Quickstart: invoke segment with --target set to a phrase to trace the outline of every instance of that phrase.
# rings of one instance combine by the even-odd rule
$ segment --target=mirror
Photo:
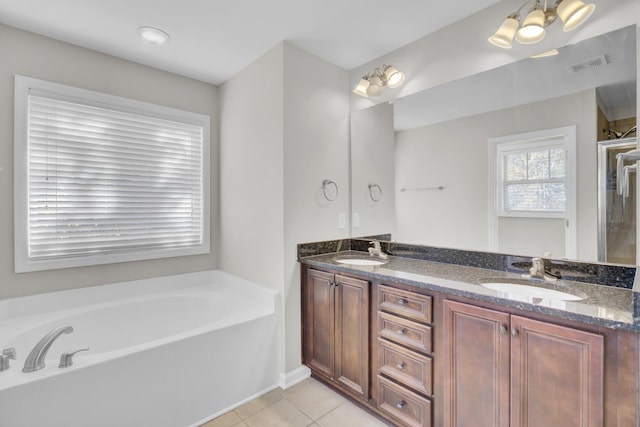
[[[560,47],[556,56],[527,59],[437,87],[352,114],[352,236],[361,236],[391,232],[395,241],[433,246],[538,256],[550,251],[553,258],[569,258],[592,262],[598,260],[598,178],[597,141],[615,138],[636,123],[636,27],[630,26],[572,45]],[[498,217],[495,229],[491,230],[491,193],[489,141],[510,136],[533,135],[543,131],[569,128],[575,126],[575,215],[572,220],[575,249],[570,252],[566,217],[533,225],[530,218]],[[384,132],[385,117],[393,117],[393,135]]]

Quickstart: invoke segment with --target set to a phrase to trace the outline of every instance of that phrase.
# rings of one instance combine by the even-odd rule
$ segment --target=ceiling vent
[[[586,70],[601,67],[607,65],[608,63],[606,56],[603,55],[598,57],[592,58],[582,62],[574,64],[568,65],[568,70],[573,73],[575,73]]]

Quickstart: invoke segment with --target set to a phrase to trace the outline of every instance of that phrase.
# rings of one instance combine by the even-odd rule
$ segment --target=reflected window
[[[566,152],[563,145],[549,147],[542,150],[534,146],[529,149],[518,149],[511,151],[506,148],[498,154],[501,158],[497,164],[501,164],[503,168],[502,177],[503,205],[501,209],[505,212],[544,212],[563,213],[566,208],[565,161]]]

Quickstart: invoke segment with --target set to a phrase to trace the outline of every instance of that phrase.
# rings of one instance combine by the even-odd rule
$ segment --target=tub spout
[[[22,372],[32,372],[41,369],[45,366],[44,360],[49,349],[53,343],[60,335],[73,332],[73,328],[70,326],[61,326],[54,329],[44,336],[34,347],[29,354],[25,362]]]

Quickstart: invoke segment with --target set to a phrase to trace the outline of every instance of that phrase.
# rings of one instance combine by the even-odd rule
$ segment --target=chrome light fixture
[[[396,88],[402,85],[405,79],[405,74],[394,67],[389,65],[384,65],[380,68],[376,68],[372,70],[360,80],[353,92],[363,97],[376,96],[381,95],[383,87]]]
[[[579,0],[558,0],[552,8],[548,4],[548,0],[544,0],[544,5],[541,0],[536,0],[535,3],[529,2],[524,3],[517,11],[509,15],[496,32],[488,39],[490,43],[500,48],[511,49],[514,37],[520,44],[532,44],[541,41],[546,36],[546,28],[555,21],[558,16],[563,23],[563,31],[567,32],[576,28],[586,21],[595,10],[595,4],[586,4]],[[520,26],[521,12],[527,6],[529,9]]]

